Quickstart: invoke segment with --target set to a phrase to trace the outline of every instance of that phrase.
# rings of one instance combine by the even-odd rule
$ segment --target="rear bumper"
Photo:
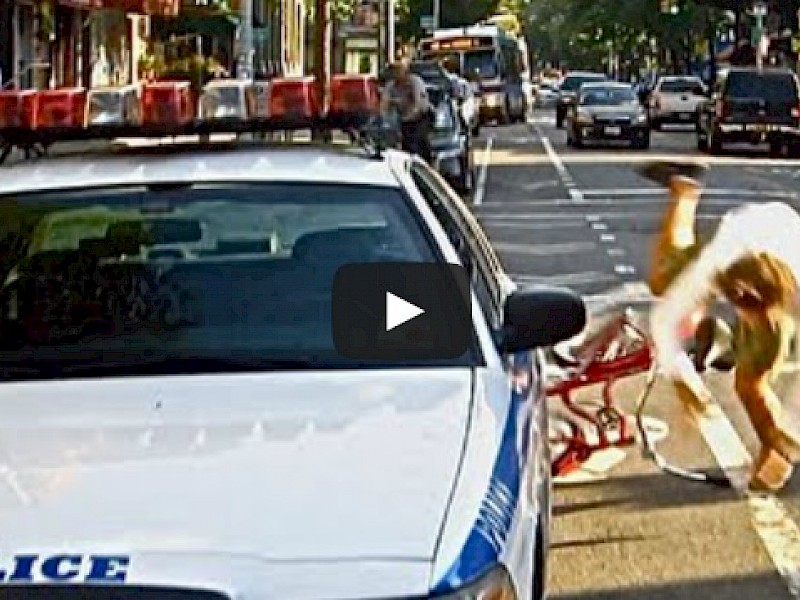
[[[576,125],[575,130],[580,138],[586,140],[606,140],[610,141],[615,140],[644,140],[649,134],[649,125],[625,125],[621,126],[607,125]]]
[[[662,122],[683,123],[691,123],[696,121],[698,117],[698,113],[693,110],[657,110],[652,112],[652,118]]]
[[[800,127],[794,125],[784,124],[754,123],[720,123],[718,126],[718,131],[726,140],[758,143],[762,141],[781,140],[800,140]]]

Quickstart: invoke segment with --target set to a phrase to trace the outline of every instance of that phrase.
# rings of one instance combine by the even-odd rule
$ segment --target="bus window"
[[[495,79],[501,76],[499,65],[493,50],[481,50],[465,53],[464,58],[464,75],[476,76],[480,79]]]

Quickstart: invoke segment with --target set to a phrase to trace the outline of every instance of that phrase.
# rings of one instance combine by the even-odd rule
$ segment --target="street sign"
[[[420,15],[420,28],[427,30],[431,30],[435,28],[435,18],[431,15]]]

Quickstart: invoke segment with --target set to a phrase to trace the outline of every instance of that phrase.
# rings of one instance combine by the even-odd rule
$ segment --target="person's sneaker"
[[[702,181],[708,169],[706,165],[695,163],[686,163],[666,161],[652,161],[637,169],[638,173],[645,178],[668,188],[672,176],[682,176],[697,181]]]

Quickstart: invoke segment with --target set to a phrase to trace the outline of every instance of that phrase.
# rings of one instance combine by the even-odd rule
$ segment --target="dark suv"
[[[711,98],[700,107],[698,134],[698,149],[715,154],[722,152],[725,143],[746,143],[757,144],[768,143],[772,154],[781,154],[786,146],[794,152],[800,139],[800,82],[795,74],[787,69],[733,68],[722,73],[716,83]]]
[[[600,73],[580,72],[569,72],[559,85],[559,95],[556,106],[556,125],[559,129],[563,127],[568,111],[576,105],[579,92],[582,85],[586,83],[596,83],[609,80],[605,75]]]

